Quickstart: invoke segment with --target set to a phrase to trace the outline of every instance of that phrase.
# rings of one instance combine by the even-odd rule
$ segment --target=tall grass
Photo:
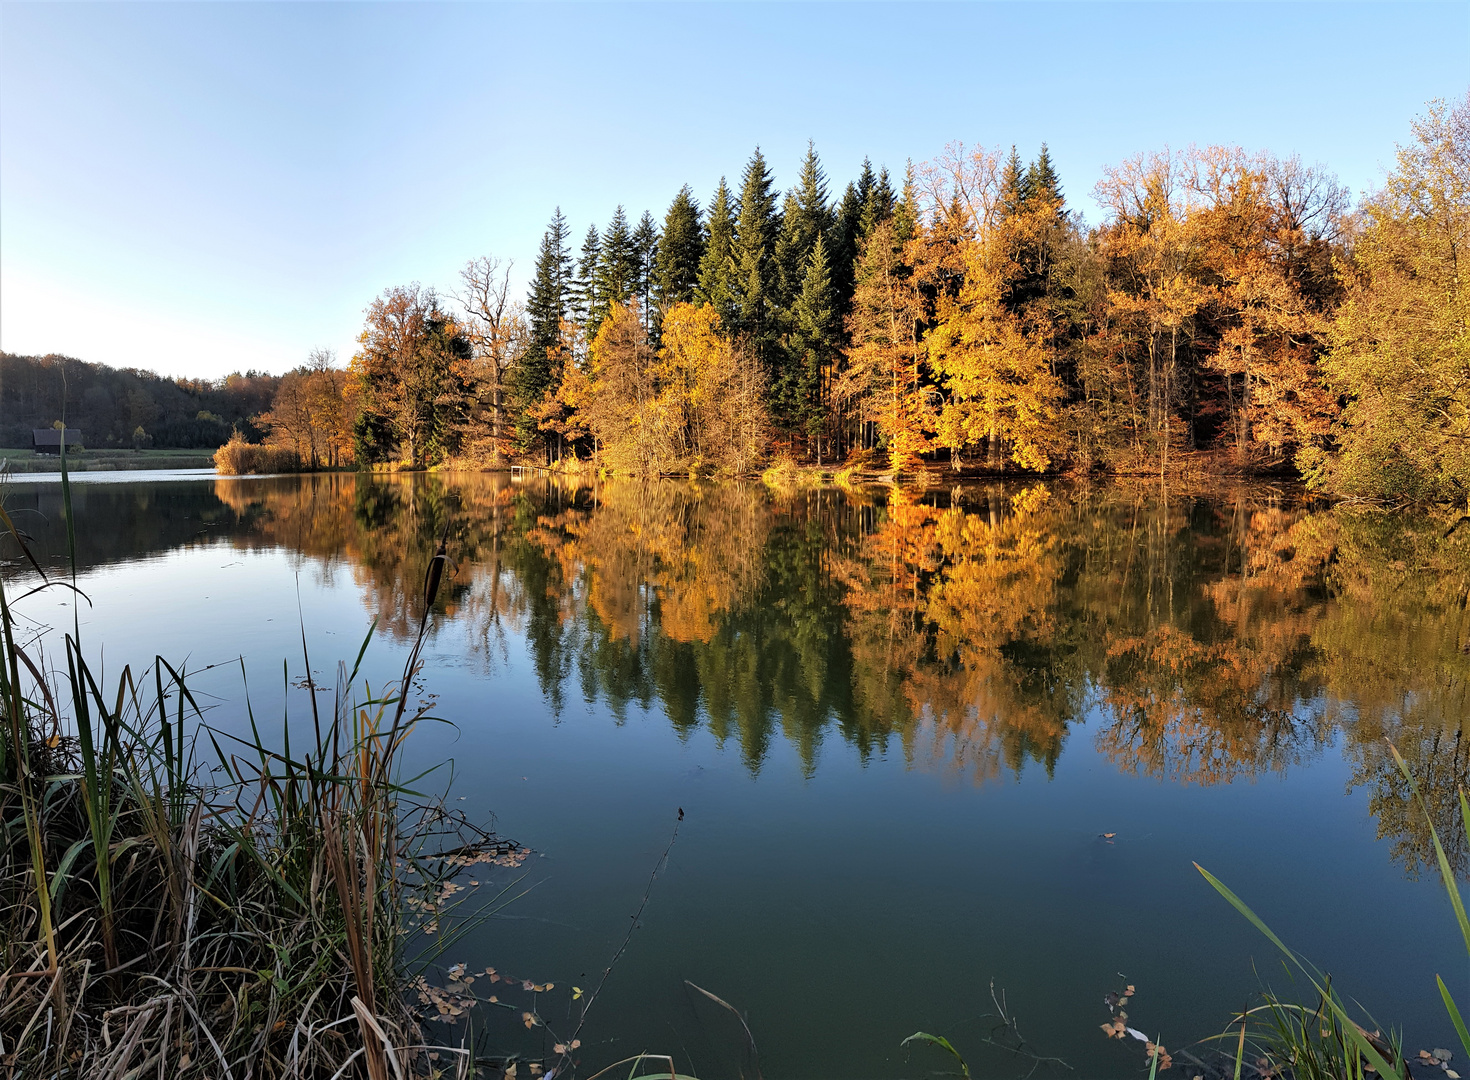
[[[1239,1078],[1248,1040],[1274,1074],[1309,1080],[1363,1080],[1368,1076],[1409,1080],[1410,1072],[1399,1038],[1370,1027],[1371,1019],[1356,1020],[1330,980],[1291,949],[1235,893],[1197,863],[1196,868],[1219,894],[1272,942],[1313,989],[1314,1004],[1306,1007],[1267,990],[1264,1004],[1239,1016],[1233,1029],[1238,1029],[1235,1074]],[[1395,747],[1389,747],[1427,823],[1441,878],[1470,959],[1470,923],[1454,872],[1428,808],[1409,767]],[[1436,974],[1437,989],[1466,1056],[1470,1059],[1470,1034],[1462,1013],[1442,975]],[[1459,792],[1461,823],[1470,841],[1470,803],[1463,788]]]
[[[214,453],[214,460],[216,471],[222,475],[239,475],[302,472],[303,464],[299,455],[290,448],[250,443],[237,432]]]
[[[443,542],[427,570],[420,632],[399,680],[377,694],[360,685],[366,640],[351,667],[340,665],[330,707],[320,707],[311,687],[310,738],[293,748],[288,725],[273,742],[249,713],[247,734],[228,735],[209,729],[185,673],[161,658],[105,681],[73,631],[57,651],[16,617],[13,602],[40,589],[76,592],[76,585],[47,578],[13,521],[0,509],[0,535],[14,542],[34,582],[0,580],[0,932],[0,1072],[7,1076],[124,1080],[135,1077],[360,1077],[385,1080],[432,1072],[417,1020],[404,1001],[409,979],[402,914],[408,891],[436,892],[443,863],[433,854],[451,820],[438,803],[413,796],[397,775],[404,742],[426,717],[407,702],[445,561]]]

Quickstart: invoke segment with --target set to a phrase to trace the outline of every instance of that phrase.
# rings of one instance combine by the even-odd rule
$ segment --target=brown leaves
[[[1134,984],[1126,984],[1122,991],[1109,991],[1104,996],[1104,1000],[1113,1016],[1111,1020],[1100,1026],[1106,1037],[1123,1040],[1129,1037],[1145,1043],[1146,1061],[1151,1063],[1157,1057],[1157,1069],[1161,1071],[1171,1067],[1172,1059],[1162,1044],[1155,1044],[1144,1032],[1127,1025],[1128,1014],[1121,1008],[1137,993]]]
[[[1419,1062],[1428,1066],[1439,1067],[1449,1080],[1459,1080],[1459,1074],[1454,1070],[1450,1068],[1448,1063],[1452,1060],[1453,1056],[1452,1052],[1443,1048],[1436,1048],[1431,1051],[1420,1050],[1417,1055]]]

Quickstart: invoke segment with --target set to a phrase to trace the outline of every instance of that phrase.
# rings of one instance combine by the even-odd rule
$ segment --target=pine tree
[[[640,260],[624,209],[620,204],[601,239],[599,262],[596,275],[590,327],[599,327],[614,306],[624,304],[633,296],[638,285]]]
[[[809,257],[819,237],[829,239],[835,222],[828,201],[827,181],[813,144],[809,142],[797,184],[787,197],[782,215],[782,229],[777,245],[778,266],[781,276],[781,298],[783,306],[790,306],[801,291]]]
[[[675,197],[665,216],[662,238],[656,256],[654,295],[658,309],[665,311],[678,302],[692,302],[699,279],[699,267],[704,248],[700,208],[689,187],[685,185]]]
[[[1055,202],[1059,208],[1064,204],[1064,198],[1060,183],[1051,161],[1047,145],[1043,142],[1038,156],[1028,169],[1025,181],[1025,193],[1027,201],[1039,198]]]
[[[698,286],[696,292],[699,303],[712,305],[719,315],[722,326],[730,327],[736,317],[739,292],[734,254],[735,220],[725,179],[722,176],[711,207],[706,241],[699,268]]]
[[[875,179],[870,179],[864,199],[862,213],[859,220],[859,233],[862,240],[871,236],[876,226],[890,218],[896,206],[896,201],[887,170],[882,168]],[[865,158],[864,169],[864,179],[871,178],[871,167]],[[861,179],[859,186],[861,191],[862,185]]]
[[[658,227],[649,212],[645,210],[632,234],[632,246],[637,265],[635,293],[644,311],[645,323],[649,320],[657,255],[660,239]]]
[[[511,389],[517,409],[517,438],[523,449],[528,445],[535,432],[534,422],[528,418],[528,410],[538,403],[558,377],[549,357],[559,343],[561,322],[568,314],[571,286],[571,257],[566,245],[568,234],[566,222],[558,206],[542,241],[527,302],[528,338],[526,350],[516,367]]]
[[[819,438],[826,419],[826,383],[839,346],[840,317],[828,263],[825,241],[819,232],[808,256],[801,289],[791,308],[790,362],[783,373],[783,381],[774,387],[785,427],[801,431],[811,440]],[[820,460],[821,448],[819,444],[816,448]]]
[[[780,226],[771,174],[758,147],[745,168],[733,252],[739,290],[735,329],[746,337],[753,351],[762,362],[769,364],[776,331],[776,313],[779,309],[779,279],[775,258],[775,250]]]
[[[601,256],[601,237],[595,225],[589,225],[581,248],[576,275],[571,289],[572,301],[571,307],[574,318],[585,329],[595,334],[595,327],[591,327],[592,315],[596,302],[596,285]]]
[[[858,184],[849,182],[835,211],[831,250],[832,274],[840,311],[845,315],[849,309],[854,286],[854,268],[861,249],[860,222],[864,199]]]
[[[1002,220],[1007,220],[1020,213],[1028,195],[1027,175],[1023,170],[1021,159],[1014,144],[1001,174],[999,200]]]

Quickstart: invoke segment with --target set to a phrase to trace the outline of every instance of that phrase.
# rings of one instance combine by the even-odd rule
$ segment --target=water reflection
[[[1339,742],[1397,861],[1415,874],[1430,855],[1429,836],[1384,742],[1390,738],[1405,756],[1461,873],[1470,866],[1455,793],[1470,777],[1464,722],[1469,668],[1470,529],[1448,530],[1439,519],[1307,506],[1290,493],[1261,487],[1189,496],[1145,486],[990,488],[920,492],[770,492],[758,485],[512,483],[502,476],[333,476],[78,488],[78,559],[84,568],[205,542],[286,549],[320,571],[348,565],[384,631],[404,637],[418,624],[419,582],[439,535],[448,528],[457,569],[440,602],[488,669],[502,663],[510,639],[525,639],[545,699],[560,713],[569,693],[607,702],[615,716],[656,707],[681,734],[704,726],[758,773],[775,738],[789,740],[809,774],[818,769],[823,739],[842,738],[863,756],[896,751],[913,764],[985,781],[1056,765],[1073,727],[1091,714],[1100,751],[1120,770],[1204,786],[1286,771]],[[59,489],[16,487],[6,501],[45,551],[61,552]]]

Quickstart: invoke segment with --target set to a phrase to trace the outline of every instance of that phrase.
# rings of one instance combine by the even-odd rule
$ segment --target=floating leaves
[[[1172,1059],[1162,1044],[1156,1044],[1145,1039],[1146,1047],[1146,1056],[1150,1061],[1157,1057],[1159,1071],[1166,1070],[1172,1066]]]
[[[1452,1060],[1453,1054],[1449,1050],[1442,1048],[1436,1048],[1431,1051],[1419,1050],[1418,1055],[1419,1063],[1440,1068],[1449,1080],[1459,1080],[1459,1074],[1454,1070],[1450,1068],[1448,1063]]]
[[[1156,1069],[1160,1071],[1171,1068],[1173,1061],[1164,1046],[1151,1040],[1146,1033],[1127,1024],[1128,1014],[1123,1008],[1137,992],[1134,984],[1126,984],[1121,991],[1109,991],[1104,996],[1104,1001],[1113,1017],[1108,1022],[1100,1025],[1106,1037],[1124,1040],[1130,1037],[1145,1044],[1146,1062],[1152,1064],[1157,1060]]]

